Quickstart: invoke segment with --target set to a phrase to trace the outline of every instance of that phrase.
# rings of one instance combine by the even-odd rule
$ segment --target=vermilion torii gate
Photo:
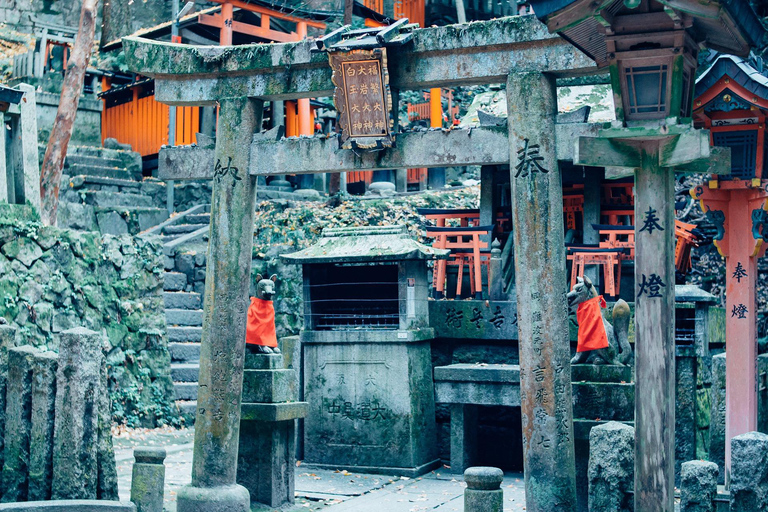
[[[527,509],[532,512],[575,511],[575,477],[567,318],[561,182],[556,160],[569,158],[575,136],[594,134],[597,127],[577,125],[556,126],[555,78],[594,72],[591,62],[528,15],[455,26],[417,30],[410,44],[387,49],[390,83],[395,99],[399,90],[507,82],[509,127],[397,134],[395,148],[369,153],[339,150],[337,139],[320,137],[282,140],[259,132],[264,101],[329,96],[334,92],[327,55],[311,53],[312,42],[230,47],[197,47],[124,38],[128,66],[135,72],[155,78],[156,100],[173,105],[219,105],[219,120],[215,148],[174,148],[161,151],[161,176],[167,179],[214,179],[211,217],[192,484],[179,492],[178,511],[248,511],[249,492],[235,484],[248,286],[250,274],[256,176],[263,175],[420,167],[509,164],[512,169],[513,217],[519,315],[521,386]]]

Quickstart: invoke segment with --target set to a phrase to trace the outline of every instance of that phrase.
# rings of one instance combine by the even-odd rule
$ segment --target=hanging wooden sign
[[[380,149],[393,147],[394,143],[391,131],[390,108],[390,95],[386,62],[386,50],[382,48],[371,50],[355,50],[347,52],[337,52],[329,53],[329,60],[333,71],[332,80],[335,86],[334,103],[339,115],[338,127],[341,133],[340,144],[343,149]]]

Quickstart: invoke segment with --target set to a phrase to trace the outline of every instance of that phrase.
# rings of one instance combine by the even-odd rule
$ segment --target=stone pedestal
[[[8,350],[16,346],[16,329],[6,324],[0,324],[0,472],[2,470],[4,459],[4,454],[6,415],[6,398],[8,370]],[[3,491],[0,487],[0,497]]]
[[[295,445],[296,419],[305,417],[307,408],[306,402],[298,402],[298,377],[294,369],[284,369],[283,355],[258,355],[246,354],[245,363],[239,445],[237,482],[249,491],[252,507],[261,504],[274,508],[294,503]]]
[[[580,510],[585,510],[588,503],[588,465],[591,458],[590,433],[594,427],[604,424],[608,421],[618,421],[632,424],[634,417],[634,407],[635,393],[631,367],[620,365],[598,365],[580,364],[572,366],[572,388],[574,404],[574,424],[577,486],[577,496]]]
[[[500,469],[492,467],[473,467],[467,469],[464,473],[464,478],[467,485],[464,494],[464,512],[502,512],[503,508],[503,491],[500,487],[503,479],[503,473]]]
[[[28,497],[29,454],[30,440],[32,389],[32,369],[34,358],[40,351],[30,346],[24,346],[8,350],[8,381],[6,403],[6,424],[4,454],[5,463],[2,471],[3,491],[3,503],[27,501]]]
[[[756,432],[751,432],[734,437],[731,441],[731,460],[732,464],[730,475],[730,512],[751,512],[768,510],[768,435]]]
[[[131,491],[131,500],[137,507],[137,512],[163,512],[163,506],[165,471],[164,461],[166,456],[166,448],[158,447],[135,447],[134,452],[135,463],[132,470]]]
[[[588,506],[590,512],[628,512],[632,510],[631,492],[633,488],[634,468],[634,442],[635,432],[633,428],[619,422],[610,422],[593,428],[590,434],[590,453],[588,474],[589,482],[589,502]]]
[[[681,497],[680,512],[715,512],[715,507],[714,500],[717,494],[717,483],[718,467],[715,463],[703,461],[691,461],[685,462],[681,465]]]
[[[33,369],[31,411],[30,457],[29,468],[29,487],[28,500],[33,501],[42,501],[51,499],[53,445],[55,417],[56,383],[56,376],[58,364],[58,354],[51,352],[45,352],[35,355],[33,362]]]
[[[104,414],[108,414],[105,362],[101,349],[101,334],[82,328],[75,328],[61,333],[56,384],[56,414],[54,432],[52,499],[117,499],[115,462],[111,447],[111,438],[105,426]]]
[[[309,403],[309,412],[305,421],[305,463],[334,468],[353,468],[357,471],[410,476],[418,475],[440,465],[437,459],[434,399],[430,341],[432,329],[417,331],[303,331],[302,336],[304,351],[304,399]]]

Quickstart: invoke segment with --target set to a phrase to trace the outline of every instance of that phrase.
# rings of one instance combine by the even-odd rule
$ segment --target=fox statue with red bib
[[[247,317],[246,347],[251,353],[260,354],[280,354],[277,342],[275,324],[275,313],[272,299],[275,295],[275,284],[277,280],[277,275],[273,275],[268,279],[263,278],[260,273],[256,277],[257,284],[256,297],[251,297],[251,303],[248,310]]]
[[[589,278],[585,276],[583,279],[579,277],[572,291],[566,296],[570,313],[576,313],[579,327],[577,353],[571,360],[571,364],[619,364],[626,365],[630,364],[632,356],[632,350],[628,340],[628,332],[630,316],[629,305],[620,298],[613,307],[612,316],[613,323],[609,322],[603,317],[601,309],[606,307],[605,300],[600,296]]]

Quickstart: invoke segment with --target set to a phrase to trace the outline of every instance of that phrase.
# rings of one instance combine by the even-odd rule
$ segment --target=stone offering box
[[[447,251],[430,248],[409,238],[403,225],[390,227],[326,229],[316,244],[299,252],[282,256],[286,261],[303,264],[305,329],[300,333],[303,353],[304,399],[310,407],[304,425],[304,463],[335,468],[354,468],[359,471],[416,476],[437,466],[434,395],[430,344],[435,332],[429,325],[427,267],[426,260],[447,257]]]

